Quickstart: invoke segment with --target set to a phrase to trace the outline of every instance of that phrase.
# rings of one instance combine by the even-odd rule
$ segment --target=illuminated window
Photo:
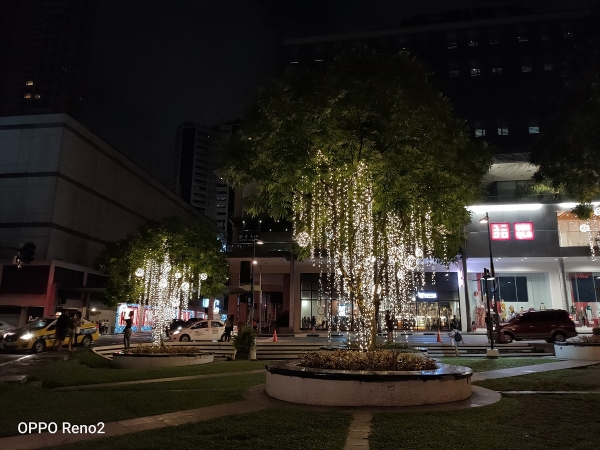
[[[25,99],[29,99],[31,98],[31,94],[30,93],[26,93],[25,95],[24,93],[24,97]]]
[[[486,136],[486,131],[484,123],[481,121],[475,121],[474,128],[474,133],[475,137],[482,137]]]
[[[40,94],[35,94],[35,99],[40,99],[41,98]]]
[[[509,135],[508,124],[506,120],[498,120],[497,123],[498,128],[497,129],[497,134],[500,135]]]
[[[475,60],[471,60],[470,63],[470,75],[474,77],[475,76],[480,76],[481,74],[480,64],[479,61]]]
[[[471,47],[479,46],[478,45],[478,41],[476,40],[471,40],[468,42],[468,46]]]
[[[459,71],[458,64],[455,62],[449,64],[449,75],[451,78],[455,78],[459,77]]]
[[[26,81],[26,86],[33,86],[34,82],[32,81]]]
[[[539,134],[539,123],[537,118],[530,118],[529,121],[528,126],[528,130],[529,134]]]

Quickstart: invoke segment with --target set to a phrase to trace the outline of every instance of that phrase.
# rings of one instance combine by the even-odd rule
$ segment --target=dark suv
[[[563,310],[541,310],[537,311],[529,311],[518,314],[500,325],[506,343],[510,343],[514,340],[535,339],[544,339],[548,342],[562,342],[566,339],[577,335],[574,323],[567,312]]]

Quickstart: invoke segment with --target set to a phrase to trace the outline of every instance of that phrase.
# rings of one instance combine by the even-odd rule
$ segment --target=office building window
[[[474,77],[475,76],[479,76],[481,75],[480,62],[477,60],[471,60],[470,63],[470,75]]]
[[[553,71],[554,69],[554,64],[550,63],[546,63],[545,65],[544,63],[544,70],[547,71]]]
[[[458,63],[454,62],[453,62],[449,64],[449,75],[451,78],[455,78],[459,77],[459,72]]]
[[[564,32],[563,33],[563,38],[568,39],[573,38],[573,33],[570,31],[566,31]]]
[[[495,75],[502,75],[503,69],[502,71],[502,67],[492,67],[492,74]]]
[[[486,131],[484,123],[481,121],[475,121],[474,126],[474,133],[475,137],[482,137],[486,136]]]
[[[447,48],[449,50],[453,50],[457,48],[457,36],[456,32],[449,32],[446,34]]]
[[[530,41],[529,40],[528,34],[528,30],[526,26],[520,26],[518,29],[518,34],[517,38],[519,43],[522,43]]]
[[[522,71],[523,73],[527,73],[532,72],[532,66],[530,65],[522,65]]]
[[[491,45],[498,45],[500,41],[499,40],[498,38],[490,38],[489,43]]]
[[[497,121],[497,131],[498,135],[509,135],[508,124],[506,120],[501,119]]]
[[[540,35],[540,39],[542,42],[547,41],[551,40],[550,39],[550,35],[545,33]]]
[[[32,97],[30,93],[26,93],[25,95],[24,93],[24,98],[26,99],[30,99]]]
[[[35,94],[35,99],[40,99],[41,98],[40,94]]]
[[[539,134],[539,122],[537,118],[530,118],[528,122],[528,130],[529,134]]]
[[[32,81],[26,81],[26,86],[33,86],[34,84],[34,82]]]

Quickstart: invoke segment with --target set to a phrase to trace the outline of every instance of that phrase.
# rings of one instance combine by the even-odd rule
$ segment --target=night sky
[[[540,0],[527,2],[516,0],[346,0],[326,1],[302,0],[100,0],[98,4],[91,61],[91,86],[83,121],[90,129],[165,183],[171,170],[176,127],[186,121],[198,122],[209,126],[242,117],[246,106],[255,99],[259,87],[277,73],[280,42],[286,38],[399,27],[400,20],[419,14],[460,8],[509,5],[530,5],[537,10],[560,6],[564,9],[576,3],[589,4],[593,1]]]

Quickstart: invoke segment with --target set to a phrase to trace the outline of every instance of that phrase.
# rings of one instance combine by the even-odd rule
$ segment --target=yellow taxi
[[[34,319],[24,327],[16,329],[5,334],[3,341],[5,350],[30,350],[34,353],[38,353],[53,346],[55,338],[56,316]],[[99,332],[95,324],[87,320],[83,319],[83,323],[80,328],[80,333],[77,334],[76,343],[86,347],[100,336]],[[66,337],[61,345],[68,345],[70,337]]]

